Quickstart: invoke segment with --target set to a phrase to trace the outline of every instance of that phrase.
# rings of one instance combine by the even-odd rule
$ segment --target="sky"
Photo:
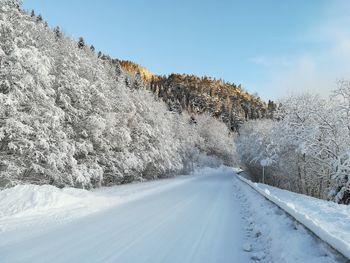
[[[295,0],[291,1],[281,0],[126,0],[62,0],[58,1],[38,0],[24,0],[23,8],[27,10],[35,10],[36,14],[41,14],[51,27],[60,26],[67,35],[76,39],[82,35],[88,44],[93,44],[97,50],[116,58],[133,61],[144,66],[156,74],[165,75],[172,73],[183,73],[214,77],[241,85],[249,92],[256,93],[265,100],[271,99],[276,100],[282,97],[303,92],[317,92],[326,97],[335,88],[337,80],[350,78],[350,0]]]

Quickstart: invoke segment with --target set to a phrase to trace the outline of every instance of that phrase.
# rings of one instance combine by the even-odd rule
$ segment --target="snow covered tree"
[[[0,3],[2,8],[11,8],[20,9],[18,8],[22,5],[22,1],[20,0],[1,0]]]
[[[238,153],[245,164],[258,178],[261,173],[261,160],[271,160],[272,165],[268,170],[266,182],[273,185],[324,199],[329,198],[339,203],[349,203],[349,185],[350,163],[349,154],[350,136],[348,124],[350,91],[348,83],[343,81],[339,83],[339,88],[335,91],[332,99],[326,100],[314,95],[306,94],[290,97],[282,101],[281,106],[275,113],[275,121],[265,121],[249,122],[242,127],[242,135],[236,140]]]
[[[58,26],[53,29],[53,30],[57,39],[58,39],[62,38],[62,34],[61,30],[59,26]]]
[[[7,187],[20,183],[51,184],[61,187],[68,186],[88,188],[124,183],[139,180],[152,179],[172,175],[192,169],[198,162],[200,154],[217,155],[227,161],[232,159],[229,149],[233,144],[229,133],[213,131],[221,126],[208,116],[199,126],[194,126],[189,123],[190,116],[169,112],[164,102],[154,100],[154,96],[146,88],[142,80],[135,84],[132,76],[122,70],[119,64],[107,56],[99,56],[86,47],[82,38],[77,42],[63,35],[58,27],[52,30],[42,23],[38,23],[28,14],[17,8],[18,1],[1,0],[0,13],[0,188]]]

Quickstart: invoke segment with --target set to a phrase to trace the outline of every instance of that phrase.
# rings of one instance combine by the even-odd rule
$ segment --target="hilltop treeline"
[[[238,131],[241,124],[245,121],[252,119],[271,118],[276,106],[272,100],[267,104],[258,97],[248,93],[239,85],[208,77],[200,77],[192,75],[182,74],[171,74],[168,76],[160,76],[152,73],[143,67],[130,61],[120,61],[120,64],[124,70],[130,74],[139,81],[143,81],[150,90],[159,98],[166,102],[171,111],[181,112],[184,111],[191,114],[201,114],[206,113],[224,122],[231,131]]]
[[[223,121],[232,131],[238,131],[242,122],[251,119],[258,119],[266,117],[269,114],[267,106],[264,102],[257,97],[253,96],[246,92],[239,86],[219,80],[214,79],[207,77],[198,77],[193,75],[179,74],[172,74],[167,77],[157,78],[151,81],[150,86],[151,90],[168,104],[170,109],[179,112],[185,110],[190,113],[201,114],[206,113]]]

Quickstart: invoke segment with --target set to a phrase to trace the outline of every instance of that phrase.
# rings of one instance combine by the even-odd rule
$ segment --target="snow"
[[[223,262],[250,262],[250,257],[242,248],[242,240],[244,240],[243,219],[239,216],[240,205],[232,194],[232,172],[226,169],[205,169],[197,172],[195,176],[190,176],[124,186],[107,188],[91,192],[73,189],[65,190],[57,190],[48,201],[33,201],[30,194],[21,192],[26,187],[20,187],[12,189],[11,195],[17,192],[27,199],[30,205],[26,206],[16,205],[17,209],[5,209],[10,216],[33,215],[38,207],[43,211],[56,209],[63,215],[73,212],[76,207],[81,213],[80,204],[91,208],[101,204],[102,200],[90,205],[91,200],[102,197],[113,200],[119,196],[133,199],[117,205],[112,205],[107,209],[71,220],[59,225],[53,222],[43,227],[41,222],[36,222],[24,231],[20,229],[12,229],[0,234],[0,253],[2,262],[119,262],[127,263],[138,262]],[[43,189],[41,197],[50,196],[45,185],[36,188]],[[67,212],[63,209],[70,196],[77,197],[66,206]],[[16,200],[7,200],[7,205],[14,204]],[[134,194],[139,197],[133,200]],[[28,189],[35,187],[30,185]],[[86,196],[90,199],[85,201]]]
[[[243,250],[247,252],[253,251],[252,250],[252,245],[249,243],[245,243],[243,246]]]
[[[90,191],[76,188],[66,188],[60,189],[50,185],[18,185],[14,187],[0,191],[0,233],[9,231],[20,228],[32,226],[34,224],[48,224],[53,222],[63,222],[94,213],[152,194],[167,190],[185,183],[189,180],[193,180],[196,176],[210,172],[211,168],[203,168],[194,172],[192,176],[178,176],[175,178],[167,179],[109,187],[104,187]]]
[[[241,206],[241,215],[244,220],[246,236],[245,243],[251,246],[251,250],[246,252],[254,262],[264,262],[268,263],[272,262],[285,263],[305,262],[310,263],[323,263],[348,262],[345,258],[331,248],[313,235],[304,227],[273,203],[267,200],[260,194],[252,189],[251,187],[234,176],[233,181],[233,187],[235,196]]]
[[[50,186],[20,185],[0,192],[0,262],[121,262],[126,263],[141,262],[208,262],[267,262],[291,263],[298,262],[324,263],[347,262],[343,258],[290,217],[279,208],[237,178],[230,167],[198,169],[193,175],[98,189],[91,191],[69,188],[60,189]],[[269,188],[271,195],[275,191]]]
[[[331,202],[284,190],[260,183],[254,183],[240,176],[237,177],[252,187],[258,192],[281,208],[305,226],[324,241],[350,259],[350,206],[342,205]]]

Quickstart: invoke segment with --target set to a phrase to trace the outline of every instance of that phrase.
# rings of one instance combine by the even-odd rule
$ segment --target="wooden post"
[[[262,182],[264,185],[265,178],[265,174],[264,169],[265,171],[265,166],[263,166],[263,171],[262,178]]]

